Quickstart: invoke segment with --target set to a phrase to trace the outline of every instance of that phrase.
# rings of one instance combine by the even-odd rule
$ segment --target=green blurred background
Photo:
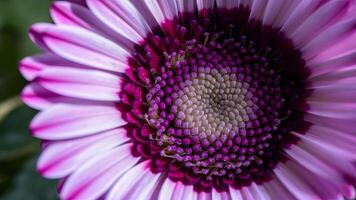
[[[19,94],[26,82],[19,73],[17,65],[20,59],[26,56],[38,53],[40,51],[31,42],[28,38],[27,33],[29,26],[36,22],[49,22],[49,7],[51,0],[0,0],[0,200],[52,200],[57,199],[55,181],[45,180],[36,172],[36,163],[39,153],[39,141],[31,137],[28,131],[28,124],[36,112],[33,110],[23,105],[19,99]]]

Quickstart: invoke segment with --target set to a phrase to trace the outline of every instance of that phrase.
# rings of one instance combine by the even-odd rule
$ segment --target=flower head
[[[60,179],[59,190],[61,199],[70,200],[105,199],[253,199],[327,199],[354,198],[356,177],[355,96],[354,79],[356,59],[356,3],[352,0],[308,1],[290,0],[286,1],[272,0],[205,0],[88,0],[84,1],[56,1],[50,9],[55,24],[35,24],[30,31],[30,37],[45,53],[23,59],[20,65],[21,72],[30,83],[21,94],[25,103],[41,111],[30,124],[33,135],[43,140],[43,151],[38,162],[38,170],[44,177]]]

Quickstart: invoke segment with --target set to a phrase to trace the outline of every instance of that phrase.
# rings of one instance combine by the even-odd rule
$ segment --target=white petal
[[[265,188],[264,185],[258,185],[255,183],[251,183],[251,185],[249,187],[250,192],[254,198],[256,200],[273,200],[270,196],[268,192]]]
[[[104,153],[85,163],[67,179],[60,194],[61,199],[79,199],[92,200],[96,199],[105,193],[122,174],[124,174],[138,162],[139,158],[136,158],[131,155],[131,144],[127,144],[118,147],[110,151]]]
[[[159,185],[161,174],[152,174],[150,167],[150,163],[148,160],[137,165],[131,169],[120,178],[114,185],[106,197],[107,200],[140,200],[151,199],[154,192]]]
[[[65,141],[52,142],[48,144],[42,153],[37,163],[37,168],[40,173],[44,176],[48,178],[60,178],[64,177],[68,175],[81,166],[86,161],[96,157],[102,153],[107,151],[115,147],[128,141],[129,139],[126,135],[126,131],[123,129],[115,129],[110,131],[105,132],[95,135],[82,138]]]
[[[127,123],[121,118],[121,112],[113,105],[73,105],[59,104],[41,112],[35,117],[31,123],[31,130],[36,137],[46,140],[50,140],[69,139],[84,136],[95,134],[99,132],[122,126]]]
[[[178,7],[176,1],[172,0],[171,1],[163,0],[157,0],[158,3],[163,13],[165,18],[169,20],[174,19],[176,17],[178,17]]]
[[[90,9],[97,17],[113,30],[120,35],[133,42],[137,44],[142,41],[144,37],[145,37],[149,30],[147,25],[137,11],[133,7],[130,2],[123,2],[103,0],[88,0],[87,2]]]
[[[48,25],[43,34],[43,39],[46,45],[53,51],[57,54],[69,60],[85,65],[97,68],[102,69],[118,72],[125,72],[127,66],[128,52],[119,46],[112,42],[94,33],[82,28],[66,26],[58,26]]]
[[[183,200],[184,192],[186,186],[182,183],[180,182],[176,182],[175,185],[173,193],[171,197],[171,200]]]
[[[272,180],[266,183],[264,183],[264,185],[266,189],[269,193],[272,199],[284,199],[293,200],[297,200],[283,185],[278,179],[277,177],[273,176]]]
[[[239,189],[236,189],[232,187],[229,187],[230,195],[232,200],[243,200],[243,198]]]
[[[212,190],[212,199],[215,200],[228,200],[230,199],[230,195],[229,192],[218,192],[214,187]]]
[[[321,4],[321,0],[301,0],[300,2],[295,8],[289,15],[288,19],[286,20],[281,29],[288,35],[289,35],[299,27],[314,11],[317,7],[317,6]]]
[[[345,9],[348,3],[348,1],[342,0],[338,1],[331,1],[322,6],[321,8],[316,11],[307,19],[291,34],[289,36],[294,42],[297,47],[301,47],[302,46],[314,36],[322,30],[326,24]]]
[[[119,76],[104,72],[95,70],[83,69],[68,68],[58,67],[54,67],[43,70],[40,75],[36,81],[38,83],[45,88],[51,91],[64,96],[93,100],[112,101],[119,101],[119,96],[121,80]]]
[[[185,186],[184,193],[182,197],[182,200],[197,200],[198,196],[198,194],[195,190],[194,192],[194,188],[193,185],[191,185],[187,186],[189,185]]]
[[[252,7],[251,8],[251,12],[249,18],[252,19],[260,20],[263,16],[264,11],[268,2],[268,0],[262,0],[258,1],[253,1]]]
[[[272,25],[278,16],[278,15],[281,11],[281,10],[285,4],[289,4],[291,2],[286,2],[286,0],[269,0],[266,6],[266,8],[264,14],[263,20],[263,24],[267,24]]]
[[[21,94],[21,99],[24,103],[32,108],[39,110],[45,110],[58,103],[79,104],[84,104],[88,103],[87,101],[79,99],[75,99],[56,94],[44,88],[38,84],[36,83],[31,83],[25,87]]]
[[[172,197],[174,192],[175,187],[175,183],[173,182],[168,178],[167,178],[163,184],[161,188],[159,193],[158,200],[164,200],[174,198]]]
[[[156,1],[147,0],[143,0],[143,1],[145,5],[149,10],[150,12],[153,16],[156,22],[160,25],[164,22],[166,18],[165,17],[163,12],[160,7],[158,2],[155,0]]]
[[[307,60],[311,58],[322,51],[323,49],[327,48],[332,45],[339,41],[341,37],[342,39],[345,35],[350,34],[355,30],[356,24],[356,18],[344,22],[340,23],[339,23],[329,28],[313,39],[304,46],[301,50],[303,53],[303,57]]]
[[[311,78],[327,73],[342,69],[346,69],[351,68],[354,64],[355,66],[356,58],[356,51],[351,51],[353,52],[346,52],[345,54],[339,55],[338,56],[324,59],[314,59],[308,62],[309,64],[309,68],[311,72],[310,78]]]
[[[198,11],[201,11],[211,9],[213,8],[215,1],[213,0],[195,0],[197,1],[197,5]]]
[[[319,199],[321,200],[320,196],[313,191],[304,180],[289,169],[289,167],[282,163],[280,163],[274,170],[274,172],[276,176],[291,193],[298,199],[306,199],[310,200],[315,199]]]
[[[195,8],[196,8],[196,1],[188,0],[175,0],[176,2],[179,13],[188,12],[193,13]]]

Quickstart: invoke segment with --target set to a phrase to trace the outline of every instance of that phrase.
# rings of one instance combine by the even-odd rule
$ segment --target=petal
[[[264,185],[266,189],[270,195],[272,199],[284,199],[293,200],[297,200],[283,185],[274,175],[272,178],[273,179],[268,182],[264,184]]]
[[[184,193],[182,197],[183,200],[197,200],[198,196],[198,194],[195,190],[194,192],[194,188],[193,185],[187,185],[186,187],[185,185]]]
[[[255,200],[252,193],[251,192],[248,187],[242,187],[241,189],[241,193],[243,197],[244,200]]]
[[[342,13],[346,9],[348,5],[348,1],[346,0],[341,0],[339,1],[331,1],[322,6],[321,8],[316,11],[297,28],[293,33],[289,35],[290,37],[294,42],[297,47],[301,47],[302,46],[308,41],[321,31],[325,26],[326,24],[330,23],[330,21],[338,15]]]
[[[83,100],[75,99],[62,96],[54,93],[40,86],[39,84],[35,83],[31,83],[25,87],[21,94],[21,98],[24,103],[29,106],[33,108],[38,110],[42,110],[47,109],[57,103],[79,104],[83,104],[88,103]]]
[[[275,17],[272,24],[273,26],[274,27],[279,29],[284,25],[291,14],[294,10],[302,1],[298,0],[289,0],[285,1],[282,1],[282,5],[280,10],[279,11],[278,16]],[[276,3],[280,3],[280,0],[279,2]],[[279,4],[278,6],[280,6]]]
[[[339,55],[338,56],[320,60],[316,59],[312,61],[309,61],[309,68],[311,72],[310,78],[311,78],[327,73],[342,69],[346,69],[356,64],[356,51],[351,51],[353,52],[346,52],[345,54]]]
[[[283,5],[290,4],[290,2],[286,2],[286,0],[269,0],[266,6],[265,13],[264,11],[263,24],[265,24],[272,25],[278,16],[278,15],[283,7]]]
[[[44,70],[35,81],[45,88],[51,91],[61,95],[70,97],[86,99],[91,100],[114,101],[118,101],[119,99],[120,86],[121,82],[119,76],[104,72],[100,71],[94,70],[57,67],[53,67]]]
[[[322,51],[322,50],[327,48],[333,45],[339,41],[344,37],[347,35],[352,34],[356,29],[356,18],[344,22],[333,25],[319,35],[306,44],[301,50],[303,53],[303,57],[307,60],[311,58]]]
[[[321,63],[326,60],[331,60],[331,59],[346,55],[355,51],[356,45],[355,41],[356,39],[356,32],[353,32],[353,33],[342,36],[344,37],[338,38],[340,40],[334,43],[333,44],[333,45],[326,48],[321,51],[314,57],[307,62],[314,63]]]
[[[356,116],[356,105],[353,101],[353,103],[323,102],[316,102],[308,101],[306,107],[300,108],[302,110],[309,113],[316,115],[333,118],[337,118],[346,119],[355,118]]]
[[[143,1],[145,5],[153,16],[157,24],[161,25],[166,19],[163,12],[160,7],[158,2],[156,1],[147,0],[143,0]]]
[[[82,65],[71,62],[62,58],[57,55],[50,53],[43,53],[45,54],[41,54],[33,56],[27,57],[20,61],[19,68],[19,69],[22,74],[26,79],[26,80],[31,81],[35,79],[40,73],[42,71],[47,68],[49,68],[55,66],[61,66],[77,68],[84,68],[84,66]]]
[[[255,183],[251,183],[251,185],[249,187],[250,192],[252,195],[254,199],[255,200],[274,200],[270,196],[268,192],[263,185],[258,185]]]
[[[232,200],[243,200],[243,198],[239,189],[235,189],[231,187],[229,187],[230,195]]]
[[[350,66],[325,73],[322,74],[317,76],[311,77],[308,80],[313,88],[320,86],[331,86],[331,87],[335,84],[333,83],[337,83],[346,79],[350,80],[354,80],[353,78],[356,74],[356,62],[355,64]]]
[[[159,185],[163,176],[160,173],[156,174],[151,173],[150,164],[148,160],[137,165],[131,169],[120,178],[114,185],[108,194],[106,198],[108,200],[140,200],[151,199],[156,189]]]
[[[124,174],[137,163],[140,158],[136,158],[131,155],[131,144],[127,144],[123,145],[104,153],[85,163],[76,171],[70,176],[63,186],[60,195],[61,199],[84,199],[88,200],[92,199],[96,199],[105,193],[114,183],[120,176]]]
[[[49,48],[57,54],[71,61],[96,68],[118,72],[125,72],[127,66],[128,52],[114,43],[94,33],[82,28],[66,26],[64,25],[58,26],[48,25],[43,35],[42,39]]]
[[[356,92],[355,94],[356,89],[355,85],[353,85],[337,84],[335,80],[335,85],[329,85],[326,87],[316,88],[312,89],[312,92],[310,96],[308,96],[307,101],[316,102],[320,102],[343,103],[341,102],[347,103],[351,103],[355,102],[356,98]]]
[[[46,140],[54,140],[67,139],[90,135],[103,131],[122,126],[126,123],[121,117],[120,111],[113,105],[73,105],[59,104],[41,112],[35,117],[31,123],[31,130],[34,136]]]
[[[95,26],[94,28],[92,23],[96,21],[98,21],[87,8],[77,4],[64,1],[57,1],[59,2],[54,2],[51,7],[50,12],[52,18],[55,23],[59,25],[68,25],[81,27],[92,31],[95,31]]]
[[[120,35],[105,24],[99,19],[89,10],[87,6],[82,6],[68,2],[62,1],[53,3],[50,12],[51,10],[51,15],[55,23],[59,25],[77,26],[91,31],[103,36],[109,38],[113,40],[122,46],[129,50],[133,50],[134,43],[130,42],[124,37]]]
[[[158,200],[164,200],[173,198],[173,195],[175,187],[175,183],[173,182],[168,178],[167,178],[162,185],[162,186],[159,193]]]
[[[343,199],[342,196],[343,192],[340,187],[340,182],[333,180],[329,180],[316,175],[308,170],[302,167],[293,161],[288,162],[279,164],[281,170],[279,172],[278,178],[282,179],[281,182],[283,182],[287,188],[287,184],[290,192],[297,197],[303,194],[302,199],[321,199],[325,200],[330,199],[330,200],[339,199]]]
[[[202,11],[207,10],[213,8],[215,1],[213,0],[196,0],[197,2],[197,8],[199,12]]]
[[[325,146],[317,141],[313,142],[307,139],[302,138],[303,143],[300,144],[301,148],[317,157],[324,163],[332,168],[339,173],[335,176],[324,177],[318,176],[321,180],[317,180],[327,185],[320,187],[326,187],[323,189],[327,189],[327,187],[331,187],[330,191],[334,190],[337,195],[341,194],[348,198],[353,199],[355,195],[353,186],[350,184],[355,182],[356,172],[355,166],[349,160],[355,160],[355,156],[348,153],[343,154],[343,152],[335,151],[333,147]],[[306,168],[301,169],[306,171]],[[320,190],[322,193],[322,188]]]
[[[178,7],[176,1],[175,1],[157,0],[158,4],[159,4],[160,8],[162,11],[166,20],[171,20],[177,17],[178,17]]]
[[[297,145],[293,145],[289,148],[284,150],[289,157],[294,160],[307,169],[316,174],[320,176],[327,177],[333,177],[335,178],[339,176],[336,171],[316,157],[303,149]]]
[[[44,34],[48,27],[48,24],[46,23],[35,23],[37,24],[32,25],[29,30],[29,36],[32,42],[38,46],[40,48],[45,51],[51,51],[48,47],[44,40]]]
[[[282,163],[280,163],[274,170],[274,172],[276,176],[287,189],[298,199],[311,199],[309,200],[315,199],[315,200],[319,199],[321,200],[321,197],[310,188],[309,188],[307,183],[295,172],[292,172],[289,168],[289,167]]]
[[[249,15],[250,20],[253,19],[260,20],[263,16],[264,11],[268,2],[268,0],[261,0],[259,1],[253,1],[253,3],[251,8],[250,17]]]
[[[214,187],[212,190],[212,199],[215,200],[228,200],[230,199],[230,195],[229,192],[218,192]]]
[[[37,168],[41,175],[50,178],[61,178],[67,176],[82,165],[82,163],[95,157],[128,141],[129,139],[126,134],[124,129],[116,129],[109,131],[105,132],[95,135],[77,139],[66,141],[61,141],[49,143],[41,154],[41,155],[37,163]]]
[[[333,136],[324,136],[327,134],[337,134],[332,132],[332,130],[328,130],[328,129],[315,126],[313,126],[312,129],[308,130],[308,134],[302,135],[300,133],[292,132],[295,135],[308,144],[314,147],[314,149],[319,150],[318,152],[327,151],[333,151],[330,153],[336,154],[342,158],[348,160],[354,160],[356,159],[356,155],[354,154],[355,150],[354,142],[347,140],[351,139],[346,136],[341,135],[337,137]],[[323,132],[319,133],[320,130],[326,131],[326,133]],[[319,158],[323,158],[321,157],[319,156]],[[319,135],[321,134],[322,136]]]
[[[207,193],[205,192],[201,192],[199,193],[198,194],[198,200],[213,200],[212,197],[212,193],[211,192]]]
[[[57,57],[52,54],[40,54],[42,55],[30,56],[32,57],[27,57],[21,60],[19,65],[19,69],[22,75],[29,81],[33,80],[38,75],[40,71],[48,65],[43,64],[48,60],[51,61],[55,61]]]
[[[87,3],[90,9],[94,14],[96,16],[109,27],[113,30],[118,34],[131,41],[134,43],[140,43],[150,30],[144,19],[140,15],[138,11],[132,6],[130,2],[126,1],[125,2],[121,1],[95,0],[88,0]]]
[[[175,0],[177,5],[178,11],[181,14],[185,12],[192,13],[195,11],[196,5],[196,1],[186,0]]]
[[[312,13],[316,10],[318,6],[323,5],[321,0],[302,0],[294,9],[289,15],[288,19],[286,20],[281,29],[288,35],[292,34]]]
[[[345,133],[352,134],[350,135],[356,134],[356,129],[354,129],[354,124],[356,124],[356,123],[355,119],[350,119],[348,120],[344,119],[340,119],[330,118],[314,115],[306,113],[304,116],[304,120],[311,123],[316,125],[321,126],[328,128],[334,129]]]
[[[181,182],[176,182],[175,185],[173,193],[171,197],[171,200],[183,200],[184,193],[185,189],[186,186]]]
[[[239,7],[241,2],[239,1],[241,0],[216,0],[216,3],[218,8],[231,9]]]

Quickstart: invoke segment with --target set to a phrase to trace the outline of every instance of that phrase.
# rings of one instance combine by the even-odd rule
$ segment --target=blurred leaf
[[[27,35],[28,30],[31,24],[38,22],[46,22],[50,21],[48,8],[50,4],[51,0],[1,0],[0,3],[0,87],[2,90],[0,93],[0,101],[18,94],[23,86],[25,82],[18,71],[18,63],[21,58],[39,52],[35,45],[31,42]]]
[[[37,149],[39,149],[39,145],[36,139],[32,138],[28,132],[28,125],[30,121],[34,114],[34,111],[24,106],[20,106],[12,111],[0,124],[0,167],[0,193],[4,192],[7,189],[12,186],[12,179],[16,174],[21,167],[23,162],[27,159],[36,154]],[[33,149],[29,148],[31,150],[26,150],[28,145],[34,145]]]
[[[7,100],[0,104],[0,122],[6,117],[8,113],[12,111],[14,108],[18,107],[21,103],[21,101],[19,97],[18,96]]]
[[[28,130],[28,125],[36,112],[23,104],[9,113],[0,123],[0,199],[13,200],[20,200],[24,199],[29,200],[47,200],[56,199],[55,185],[53,181],[49,181],[42,178],[40,176],[36,171],[35,162],[40,148],[39,141],[31,136]]]
[[[0,138],[1,136],[0,145],[0,162],[4,156],[10,152],[15,150],[28,144],[37,141],[37,139],[35,139],[29,134],[28,127],[29,123],[34,115],[35,111],[23,105],[22,105],[10,112],[6,118],[0,123]]]
[[[2,197],[0,195],[0,199],[5,200],[58,200],[56,189],[56,185],[54,181],[45,180],[39,176],[39,175],[35,170],[36,159],[29,159],[25,164],[15,179],[15,183],[13,187]]]
[[[21,106],[8,113],[19,103],[12,100],[0,105],[0,200],[48,200],[57,199],[55,189],[54,182],[45,180],[36,172],[35,161],[39,153],[39,141],[31,136],[28,131],[28,125],[35,112],[25,106]],[[25,84],[25,80],[23,79],[18,71],[18,63],[23,57],[38,53],[40,51],[30,40],[27,33],[30,26],[37,22],[49,22],[49,6],[52,0],[0,0],[0,86],[1,90],[0,95],[0,102],[18,95]]]

